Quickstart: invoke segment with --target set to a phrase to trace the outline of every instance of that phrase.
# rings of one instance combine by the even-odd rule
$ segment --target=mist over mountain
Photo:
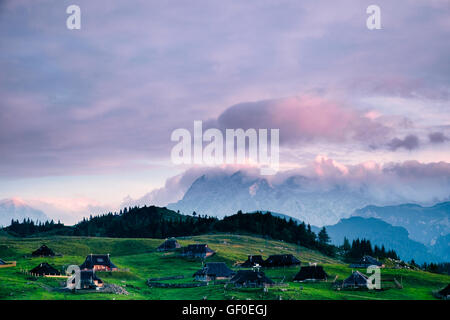
[[[172,209],[187,214],[197,213],[220,217],[232,214],[239,210],[250,212],[258,210],[280,212],[317,226],[337,223],[340,219],[351,216],[355,210],[371,205],[379,206],[398,205],[404,203],[415,203],[425,205],[436,203],[436,199],[448,199],[450,188],[447,177],[441,172],[447,172],[447,168],[441,169],[440,164],[433,166],[426,166],[416,163],[397,164],[380,168],[373,164],[367,165],[344,166],[324,157],[317,159],[312,167],[302,171],[290,172],[282,172],[273,177],[262,177],[246,170],[241,170],[232,172],[224,170],[207,170],[196,178],[192,180],[192,174],[187,174],[193,182],[186,190],[182,198],[166,205]],[[446,179],[435,179],[439,174]],[[172,188],[179,193],[176,183]]]
[[[45,213],[39,210],[33,208],[25,203],[22,199],[13,198],[9,199],[0,200],[0,226],[6,226],[10,225],[12,219],[21,221],[24,219],[29,218],[35,221],[45,221],[49,219]]]
[[[450,202],[444,202],[427,207],[416,204],[406,204],[391,206],[375,206],[371,205],[355,211],[352,215],[356,216],[377,218],[385,221],[394,226],[400,226],[408,230],[410,238],[430,246],[434,245],[439,237],[450,234]]]
[[[319,154],[315,159],[296,169],[280,171],[272,176],[261,176],[256,168],[248,166],[196,167],[168,179],[163,187],[151,191],[138,199],[126,198],[122,204],[129,206],[157,205],[168,207],[186,214],[196,213],[220,217],[233,214],[240,210],[245,212],[262,211],[279,212],[317,226],[335,224],[342,218],[350,217],[354,211],[369,205],[380,206],[388,206],[412,203],[427,206],[450,200],[450,164],[445,162],[423,163],[416,161],[395,162],[382,164],[371,161],[354,164],[345,164]]]
[[[322,190],[315,180],[300,175],[291,177],[278,184],[273,184],[263,178],[246,175],[242,170],[230,175],[203,175],[193,182],[180,201],[168,205],[168,208],[187,214],[195,213],[221,217],[235,213],[239,210],[250,212],[258,210],[280,212],[314,225],[321,225],[334,223],[343,217],[349,216],[352,211],[371,203],[371,199],[367,195],[363,189],[357,191],[351,190],[341,185],[335,185]]]

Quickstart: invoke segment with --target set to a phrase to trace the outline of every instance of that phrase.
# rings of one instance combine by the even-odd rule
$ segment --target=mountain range
[[[407,229],[409,233],[409,238],[431,246],[435,244],[439,237],[445,236],[450,233],[450,202],[442,202],[429,207],[425,207],[415,204],[405,204],[393,206],[368,206],[354,211],[353,216],[369,217],[378,218],[387,222],[394,226],[401,226]]]
[[[403,259],[408,261],[412,259],[419,263],[428,262],[437,262],[448,261],[445,256],[445,252],[442,252],[442,248],[437,248],[433,251],[433,247],[428,247],[422,243],[413,240],[409,238],[409,233],[404,227],[394,226],[380,219],[374,218],[366,218],[354,216],[346,219],[341,219],[337,224],[325,227],[330,237],[333,244],[338,245],[342,245],[345,236],[350,241],[358,238],[370,240],[372,244],[380,246],[384,245],[386,249],[394,249],[399,255]],[[313,231],[318,232],[319,228],[315,227]]]
[[[299,175],[290,177],[281,183],[276,185],[269,183],[266,179],[247,175],[241,171],[228,175],[203,175],[194,181],[184,195],[182,199],[175,203],[171,203],[167,207],[173,210],[178,210],[185,214],[192,214],[194,211],[199,214],[206,214],[212,216],[221,217],[235,213],[239,210],[246,212],[252,212],[258,210],[280,212],[311,224],[320,226],[338,222],[341,218],[350,216],[354,210],[374,203],[363,188],[354,190],[342,185],[335,185],[331,187],[324,188],[320,186],[317,180]]]

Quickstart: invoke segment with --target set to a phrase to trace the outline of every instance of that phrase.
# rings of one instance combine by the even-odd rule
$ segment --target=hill
[[[319,299],[362,299],[366,300],[393,299],[433,299],[432,290],[438,289],[446,285],[450,280],[450,276],[440,275],[419,271],[392,269],[382,269],[382,279],[396,276],[403,283],[404,289],[387,289],[379,292],[349,291],[334,291],[331,282],[311,283],[292,283],[292,278],[298,271],[299,267],[268,269],[263,271],[277,283],[283,282],[283,286],[269,288],[266,293],[261,289],[240,289],[224,288],[223,284],[211,284],[205,287],[181,289],[161,288],[151,288],[146,285],[146,280],[151,277],[183,275],[184,279],[172,280],[172,282],[184,283],[193,282],[192,274],[201,268],[202,262],[198,260],[188,259],[180,257],[178,252],[162,253],[155,250],[162,241],[161,239],[122,239],[75,237],[49,237],[45,238],[21,239],[1,238],[0,257],[17,261],[17,268],[0,268],[0,299],[44,299],[48,300],[61,299],[91,300],[102,299],[201,299],[206,298],[210,300],[245,299]],[[322,264],[331,278],[343,279],[351,273],[351,268],[337,260],[325,256],[316,251],[288,243],[241,235],[216,234],[182,238],[178,238],[182,246],[193,243],[207,243],[212,248],[217,254],[207,260],[224,262],[233,269],[237,270],[233,265],[238,261],[244,261],[248,254],[262,254],[265,259],[271,254],[291,253],[301,260],[303,265],[316,262]],[[64,280],[51,278],[33,278],[20,272],[20,268],[28,270],[42,262],[47,261],[59,270],[71,264],[81,264],[89,253],[110,253],[112,261],[122,270],[130,270],[115,273],[105,272],[96,272],[105,283],[119,285],[128,291],[129,295],[120,295],[109,293],[89,292],[62,292],[58,290]],[[28,254],[44,243],[61,255],[53,258],[24,258],[23,254]]]
[[[5,229],[9,234],[21,236],[43,236],[54,235],[87,236],[125,238],[129,237],[142,238],[163,238],[175,236],[191,236],[209,233],[225,232],[256,235],[298,244],[299,243],[308,248],[320,250],[330,255],[333,255],[333,247],[325,243],[318,242],[316,235],[312,232],[309,226],[282,218],[258,212],[245,214],[240,211],[236,214],[220,219],[212,217],[195,215],[191,216],[182,215],[168,209],[153,206],[145,207],[126,208],[118,213],[110,213],[85,219],[72,227],[67,227],[61,224],[48,223],[36,225],[33,221],[15,222]]]

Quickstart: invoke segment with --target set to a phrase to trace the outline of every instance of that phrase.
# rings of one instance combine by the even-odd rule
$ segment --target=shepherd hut
[[[74,279],[68,284],[67,288],[71,289],[94,289],[103,287],[103,281],[99,278],[97,276],[93,270],[83,270],[81,271],[80,272],[80,287],[76,288],[76,279]]]
[[[170,239],[166,239],[157,249],[157,251],[161,251],[159,252],[174,250],[182,247],[180,245],[175,238],[168,238]]]
[[[207,244],[192,244],[185,247],[184,247],[181,255],[184,256],[189,257],[202,258],[206,258],[213,255],[215,252],[209,248]]]
[[[274,285],[274,282],[269,278],[262,271],[244,270],[240,270],[231,278],[230,282],[237,287],[262,287]]]
[[[16,261],[5,261],[1,259],[0,260],[0,268],[2,268],[15,267],[16,265]]]
[[[376,266],[380,267],[384,267],[384,265],[379,261],[375,258],[367,255],[363,257],[360,260],[355,263],[351,264],[350,265],[351,268],[366,268],[373,265]]]
[[[28,272],[31,273],[32,275],[39,276],[58,276],[62,274],[56,269],[47,263],[45,262],[43,263],[41,263],[37,266]]]
[[[38,249],[32,252],[32,256],[35,257],[50,257],[55,256],[55,254],[52,249],[51,249],[44,244]]]
[[[264,262],[263,266],[266,267],[288,267],[298,265],[301,263],[298,259],[291,254],[283,254],[281,255],[272,255],[266,260]]]
[[[293,280],[301,282],[306,281],[326,281],[327,279],[327,275],[322,266],[319,266],[314,265],[310,266],[303,266],[296,275],[295,275]]]
[[[86,257],[85,261],[80,267],[81,270],[107,271],[117,271],[118,269],[112,262],[110,259],[110,255],[108,254],[91,254]]]
[[[358,271],[354,271],[350,276],[343,281],[342,286],[344,288],[368,288],[367,283],[368,285],[368,277]]]
[[[263,266],[264,262],[264,261],[261,255],[248,255],[248,258],[244,263],[240,264],[240,267],[245,268],[252,268],[258,266]]]
[[[447,286],[438,292],[439,297],[443,299],[450,299],[450,284],[447,285]]]
[[[196,281],[204,281],[219,280],[228,279],[232,277],[235,273],[235,272],[228,268],[226,264],[222,262],[212,262],[210,263],[206,263],[204,267],[196,272],[193,276],[194,276]]]

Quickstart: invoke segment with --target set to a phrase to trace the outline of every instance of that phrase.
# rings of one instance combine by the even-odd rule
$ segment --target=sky
[[[202,168],[171,163],[170,153],[174,144],[170,139],[172,131],[178,128],[193,130],[193,120],[201,120],[211,128],[280,128],[280,163],[282,170],[315,168],[315,174],[331,174],[336,167],[342,175],[353,175],[356,168],[374,168],[383,173],[391,167],[407,176],[412,172],[417,181],[425,180],[444,189],[450,187],[450,62],[450,2],[445,0],[389,1],[339,1],[339,6],[331,1],[261,0],[237,1],[196,0],[192,1],[43,1],[1,0],[0,5],[0,199],[18,197],[54,216],[73,222],[85,215],[113,210],[126,201],[152,195],[148,200],[161,205],[174,199],[164,189],[176,184],[172,190],[179,198]],[[81,9],[81,30],[68,30],[66,7],[76,3]],[[366,8],[373,3],[381,8],[381,30],[368,30]],[[331,165],[333,170],[316,169],[318,164]]]

